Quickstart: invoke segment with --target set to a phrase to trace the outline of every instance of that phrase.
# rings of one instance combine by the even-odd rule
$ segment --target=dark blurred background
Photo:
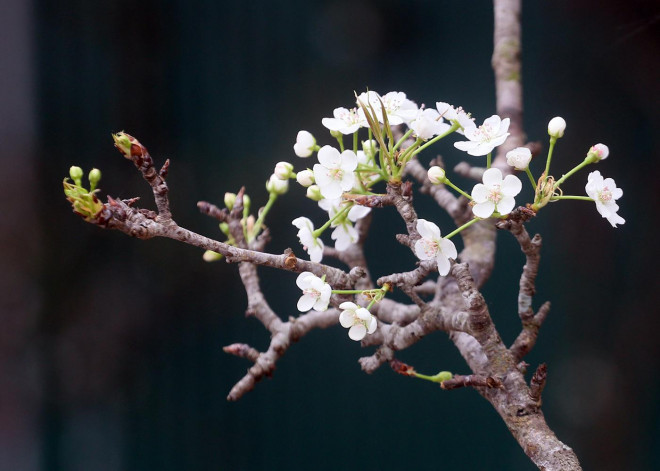
[[[142,206],[153,208],[149,189],[134,168],[113,149],[110,134],[123,129],[141,139],[159,164],[169,157],[172,213],[179,224],[212,237],[221,237],[214,221],[196,213],[198,199],[221,203],[224,192],[245,186],[257,206],[267,198],[263,184],[277,161],[290,160],[299,168],[310,164],[295,157],[291,149],[298,129],[313,131],[322,144],[332,142],[319,121],[336,107],[353,104],[353,90],[404,91],[418,103],[450,102],[470,110],[480,122],[495,112],[493,76],[490,65],[493,15],[491,2],[409,1],[173,1],[4,0],[0,6],[0,161],[0,261],[0,470],[277,470],[396,469],[535,470],[492,408],[474,390],[442,391],[435,385],[398,376],[385,367],[369,377],[361,372],[356,358],[367,354],[338,327],[311,333],[290,349],[273,375],[237,403],[226,403],[226,394],[249,366],[246,361],[222,353],[221,346],[240,341],[264,349],[270,339],[259,323],[244,317],[245,296],[234,265],[203,263],[200,250],[167,240],[140,241],[86,224],[70,211],[60,185],[71,164],[103,170],[102,193],[122,198],[143,196]],[[554,305],[528,363],[547,362],[550,371],[543,404],[548,422],[560,438],[575,449],[586,470],[657,470],[660,446],[657,241],[659,146],[658,2],[563,0],[525,3],[522,22],[525,126],[529,139],[545,141],[547,120],[560,114],[569,124],[552,160],[555,175],[571,169],[597,141],[610,145],[610,158],[570,179],[566,191],[582,195],[588,171],[598,169],[624,189],[620,212],[627,224],[614,230],[588,202],[561,203],[547,208],[529,227],[545,237],[536,306],[549,299]],[[523,258],[512,236],[500,234],[496,271],[484,290],[496,322],[508,344],[517,335],[516,295]],[[375,216],[369,248],[376,276],[412,267],[415,260],[391,239],[399,227],[385,210]],[[464,363],[443,333],[436,333],[399,356],[429,375],[443,369],[466,374]],[[304,212],[319,222],[322,214],[294,187],[272,213],[273,253],[298,244],[290,220]],[[295,276],[262,269],[266,292],[282,317],[295,314]],[[451,167],[466,155],[445,144],[436,147]],[[429,219],[444,220],[437,209],[420,195],[418,212]]]

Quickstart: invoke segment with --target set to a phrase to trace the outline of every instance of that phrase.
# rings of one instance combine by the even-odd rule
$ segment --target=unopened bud
[[[90,191],[94,191],[97,185],[101,178],[101,172],[99,169],[93,168],[89,173],[88,177],[90,184]]]
[[[219,225],[220,230],[227,236],[229,237],[230,233],[229,228],[229,224],[225,222],[221,222]]]
[[[306,197],[314,201],[319,201],[323,199],[323,197],[321,193],[320,188],[318,185],[312,185],[307,188]]]
[[[234,193],[226,192],[224,196],[224,203],[227,208],[231,211],[232,210],[236,200],[236,194]]]
[[[288,180],[282,180],[276,176],[278,175],[273,174],[266,183],[266,188],[269,193],[274,194],[280,195],[285,194],[288,190],[289,185]]]
[[[506,156],[507,164],[513,167],[518,170],[523,170],[527,169],[531,160],[532,156],[530,149],[525,147],[519,147],[507,152]]]
[[[119,151],[123,154],[126,159],[131,159],[131,145],[130,136],[122,131],[116,134],[112,134],[115,145]]]
[[[223,255],[219,253],[212,251],[208,250],[204,252],[203,256],[203,260],[207,262],[214,262],[219,260],[222,259]]]
[[[315,183],[313,171],[308,169],[298,172],[296,178],[297,182],[304,187],[308,187]]]
[[[593,162],[597,162],[603,160],[607,158],[609,154],[609,148],[604,144],[600,143],[591,147],[587,155],[587,159],[589,159]]]
[[[445,174],[446,176],[445,170],[438,166],[432,166],[428,171],[428,177],[432,184],[442,184],[445,180]]]
[[[296,142],[294,145],[294,151],[296,155],[303,158],[311,156],[316,145],[316,141],[313,135],[307,131],[302,130],[298,132]]]
[[[442,371],[432,377],[435,382],[441,383],[444,381],[452,379],[453,377],[452,373],[448,371]]]
[[[287,162],[278,162],[275,167],[274,171],[274,175],[281,180],[288,180],[291,176],[293,169],[293,165]]]
[[[373,157],[375,154],[377,150],[377,143],[376,141],[372,139],[373,140],[367,140],[362,142],[362,145],[364,153],[369,157]]]
[[[548,133],[551,137],[558,138],[563,137],[566,126],[566,122],[563,118],[559,117],[553,117],[548,124]]]
[[[76,184],[76,185],[81,186],[83,173],[83,169],[77,166],[71,166],[69,172],[70,176],[72,179]]]

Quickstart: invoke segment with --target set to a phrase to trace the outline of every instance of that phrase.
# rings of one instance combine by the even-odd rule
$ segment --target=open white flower
[[[333,118],[323,118],[322,121],[323,126],[332,131],[337,131],[345,135],[352,134],[360,128],[366,126],[367,122],[363,115],[359,115],[356,108],[349,110],[345,108],[341,107],[335,109],[333,112]]]
[[[522,190],[522,183],[519,178],[513,175],[507,175],[503,180],[501,171],[496,168],[490,168],[483,173],[483,184],[479,183],[474,186],[471,195],[475,203],[472,209],[474,214],[481,218],[488,218],[496,211],[501,215],[505,215],[511,212],[515,205],[515,201],[514,197]]]
[[[304,249],[309,253],[311,262],[320,262],[323,255],[324,244],[322,240],[314,236],[314,227],[312,221],[305,217],[298,217],[292,221],[292,224],[299,229],[297,235]]]
[[[526,147],[519,147],[507,152],[506,156],[507,164],[513,167],[518,170],[523,170],[527,169],[531,160],[532,156],[530,149]]]
[[[437,225],[429,221],[422,219],[418,219],[416,229],[422,238],[415,242],[414,250],[417,257],[421,260],[436,260],[439,274],[442,276],[448,275],[451,265],[448,259],[457,259],[457,253],[456,247],[452,241],[441,237],[440,229]]]
[[[340,324],[344,327],[349,329],[348,335],[352,340],[359,341],[363,339],[367,334],[371,334],[377,329],[377,320],[367,309],[357,305],[352,302],[343,302],[339,307],[342,311],[339,317]]]
[[[303,130],[298,132],[296,142],[293,147],[296,155],[303,158],[308,157],[313,153],[313,150],[316,144],[316,141],[313,135],[307,131]]]
[[[297,309],[302,312],[306,312],[313,308],[315,311],[323,311],[327,310],[332,290],[331,286],[320,278],[310,272],[303,272],[296,278],[296,285],[304,292],[297,304]]]
[[[352,244],[356,243],[359,239],[359,235],[357,231],[350,222],[344,221],[335,228],[331,235],[331,239],[335,240],[335,249],[338,251],[345,251]]]
[[[419,110],[415,119],[410,123],[410,127],[414,132],[415,135],[421,139],[429,139],[437,135],[444,133],[450,129],[451,125],[445,123],[439,113],[434,109],[426,109],[422,110]]]
[[[500,119],[498,115],[493,115],[485,120],[481,126],[477,127],[465,128],[464,134],[470,141],[463,141],[455,142],[454,146],[460,150],[466,151],[469,154],[475,156],[482,156],[491,153],[494,148],[504,143],[509,135],[508,130],[510,122],[510,118]]]
[[[459,124],[460,128],[456,132],[463,134],[465,129],[470,128],[475,128],[474,118],[471,117],[470,114],[463,110],[462,107],[455,108],[451,105],[445,102],[436,102],[436,108],[439,114],[445,119],[453,123],[455,122]]]
[[[622,189],[616,187],[615,181],[611,178],[603,178],[598,170],[589,174],[587,183],[585,189],[589,197],[595,200],[597,210],[603,217],[607,219],[613,227],[617,227],[617,224],[624,224],[626,220],[617,214],[619,207],[615,201],[623,195]]]
[[[326,145],[319,150],[318,155],[319,164],[315,164],[313,168],[315,181],[320,188],[321,193],[323,197],[332,199],[340,197],[343,192],[349,190],[354,186],[355,178],[353,171],[357,168],[358,160],[356,154],[351,150],[346,150],[340,154],[338,150],[330,146]]]
[[[379,122],[384,123],[383,114],[383,107],[387,116],[390,125],[398,125],[404,123],[408,123],[416,117],[418,109],[417,104],[406,98],[406,94],[402,92],[390,92],[382,96],[373,91],[362,92],[358,97],[358,101],[369,108],[371,106],[376,113]],[[364,112],[361,107],[358,112],[362,116],[364,116]]]

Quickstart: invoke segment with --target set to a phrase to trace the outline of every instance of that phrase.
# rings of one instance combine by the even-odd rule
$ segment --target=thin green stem
[[[555,184],[555,188],[557,188],[567,179],[572,175],[578,171],[591,163],[591,161],[587,159],[586,159],[578,165],[560,178]]]
[[[353,134],[353,150],[356,154],[358,150],[358,131],[355,131]]]
[[[342,152],[345,150],[344,145],[343,138],[343,134],[338,135],[336,138],[339,144],[340,148],[340,152]]]
[[[410,128],[399,140],[395,145],[394,148],[394,150],[398,149],[410,136],[413,132],[412,128],[411,130]]]
[[[353,203],[349,203],[342,210],[338,212],[323,225],[312,233],[315,238],[317,238],[335,221],[345,216],[353,205]]]
[[[469,221],[458,228],[443,238],[448,239],[450,239],[451,238],[476,222],[480,220],[482,220],[482,218],[475,217],[475,218]]]
[[[550,165],[554,147],[557,141],[557,137],[551,136],[550,141],[548,153],[545,170],[545,176],[547,177],[549,174]]]
[[[452,183],[449,179],[445,178],[443,182],[445,185],[449,186],[464,196],[471,200],[472,200],[472,197]]]
[[[251,242],[258,234],[264,221],[266,216],[272,207],[278,196],[278,194],[274,193],[269,193],[269,199],[255,223],[253,228],[248,238],[248,242]]]
[[[592,201],[596,201],[592,198],[584,196],[565,195],[561,196],[554,196],[549,200],[551,201],[564,200],[574,200],[589,201],[594,202]]]
[[[488,169],[491,168],[492,153],[488,153],[487,156],[487,164],[486,168]]]
[[[429,141],[425,144],[420,147],[415,151],[415,155],[419,153],[436,142],[457,130],[461,126],[456,121],[446,132],[442,134],[437,136]]]
[[[529,178],[530,181],[534,190],[536,190],[537,183],[533,176],[528,166],[525,170],[526,173]]]

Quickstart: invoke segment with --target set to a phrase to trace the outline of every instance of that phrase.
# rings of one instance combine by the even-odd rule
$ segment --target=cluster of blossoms
[[[509,135],[510,119],[492,115],[479,126],[468,112],[444,102],[437,102],[434,108],[419,106],[400,92],[392,92],[382,95],[370,90],[357,96],[356,106],[349,108],[339,107],[328,117],[322,119],[322,124],[338,142],[338,147],[327,145],[319,146],[313,134],[303,130],[298,133],[293,149],[297,156],[307,159],[316,153],[317,163],[295,173],[293,165],[287,162],[278,163],[266,186],[272,197],[288,191],[288,179],[294,179],[306,189],[306,193],[328,216],[327,222],[317,228],[309,217],[298,217],[291,222],[298,230],[297,236],[312,262],[322,262],[325,246],[321,235],[331,227],[335,250],[341,252],[358,242],[359,234],[354,224],[369,214],[370,208],[356,204],[356,200],[375,195],[373,187],[380,182],[396,183],[400,181],[406,164],[426,147],[455,132],[463,137],[453,144],[455,148],[475,157],[487,156],[482,182],[475,184],[469,194],[451,183],[442,167],[433,166],[428,171],[429,182],[449,186],[470,200],[474,218],[443,238],[437,224],[423,219],[417,219],[413,250],[418,259],[435,261],[439,274],[445,277],[458,256],[456,245],[449,239],[476,221],[492,217],[505,218],[516,206],[515,198],[522,190],[522,182],[516,175],[503,173],[499,168],[491,167],[491,155],[495,148],[505,143]],[[589,174],[585,197],[563,195],[560,186],[569,176],[584,166],[605,159],[610,151],[600,143],[590,149],[585,161],[556,181],[549,174],[550,161],[555,142],[565,134],[566,122],[558,117],[549,121],[550,146],[545,171],[538,180],[534,178],[529,167],[533,155],[528,147],[515,148],[506,154],[506,162],[513,170],[527,173],[535,193],[534,203],[528,206],[536,212],[549,202],[564,199],[584,199],[596,202],[597,211],[614,226],[625,222],[618,214],[617,200],[623,194],[611,178],[603,178],[598,171]],[[300,311],[327,309],[332,289],[325,281],[306,271],[298,277],[297,284],[304,292],[297,305]],[[376,329],[377,321],[367,308],[345,301],[340,307],[340,325],[349,328],[350,339],[359,340]],[[401,126],[403,137],[394,142],[391,126]],[[352,148],[345,148],[343,138],[352,134]],[[358,139],[358,134],[365,129],[367,140]]]

